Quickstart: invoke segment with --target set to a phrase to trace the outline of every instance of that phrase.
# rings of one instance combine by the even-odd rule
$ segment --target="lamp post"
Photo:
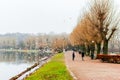
[[[91,57],[92,61],[94,58],[94,54],[95,46],[94,41],[92,41],[91,50]]]
[[[94,41],[91,42],[94,44]]]

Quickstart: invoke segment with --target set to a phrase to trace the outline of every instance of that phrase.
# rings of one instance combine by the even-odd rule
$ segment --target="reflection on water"
[[[39,53],[30,53],[16,52],[0,52],[0,62],[11,63],[15,64],[28,63],[34,62],[38,61],[41,57]]]
[[[44,56],[39,53],[30,53],[16,52],[0,52],[0,80],[7,80],[19,73],[26,69],[28,67],[32,65],[36,62],[40,60],[41,56],[42,57]]]

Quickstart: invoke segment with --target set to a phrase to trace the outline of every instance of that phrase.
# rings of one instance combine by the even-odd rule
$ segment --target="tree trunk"
[[[87,49],[86,52],[87,50],[87,55],[90,56],[90,47],[91,46],[87,45]]]
[[[97,43],[97,54],[100,54],[101,48],[101,43]]]
[[[82,46],[82,50],[86,55],[86,48],[84,44]]]
[[[106,39],[104,40],[103,49],[103,54],[108,54],[108,40]]]
[[[120,46],[119,48],[119,54],[120,52]]]
[[[92,60],[93,58],[94,60],[94,57],[95,45],[93,42],[91,45],[91,56],[90,54]]]

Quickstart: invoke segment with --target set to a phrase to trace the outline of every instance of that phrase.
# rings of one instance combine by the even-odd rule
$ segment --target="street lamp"
[[[94,59],[94,52],[95,48],[94,41],[92,41],[91,50],[91,59]]]
[[[94,43],[94,41],[91,42]]]

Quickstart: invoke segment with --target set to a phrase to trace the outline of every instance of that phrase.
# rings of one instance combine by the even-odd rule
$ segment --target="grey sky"
[[[85,0],[0,0],[0,34],[2,34],[10,32],[10,33],[14,32],[31,33],[46,33],[53,32],[58,33],[65,32],[70,33],[75,26],[77,22],[78,17],[81,11],[84,9],[85,5]],[[116,5],[120,5],[118,3],[120,3],[119,0],[115,0],[118,1]]]

